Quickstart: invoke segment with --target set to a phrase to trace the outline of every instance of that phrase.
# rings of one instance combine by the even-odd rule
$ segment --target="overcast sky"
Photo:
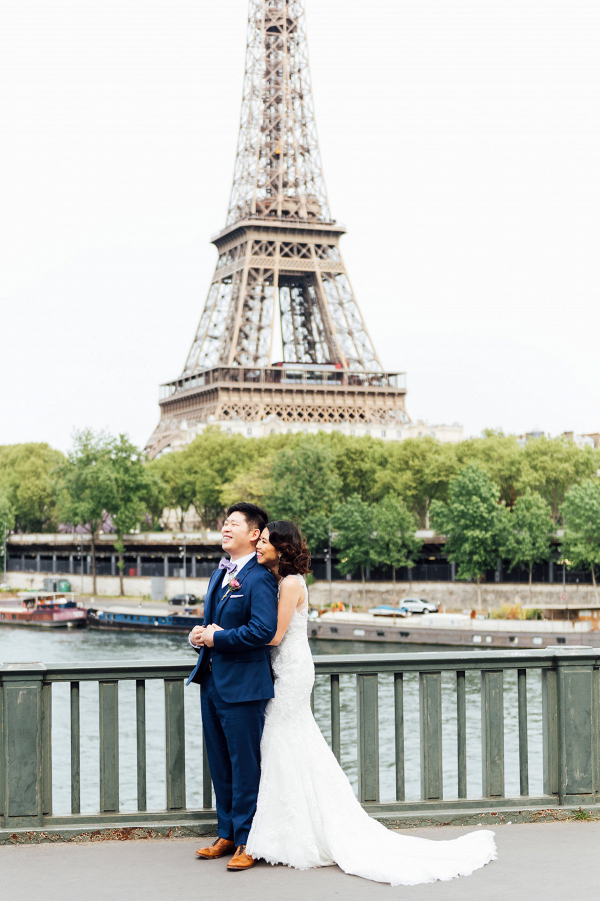
[[[551,433],[600,431],[600,139],[600,5],[581,0],[306,0],[317,123],[332,214],[349,227],[341,251],[378,352],[388,370],[408,372],[408,411],[413,419],[463,424],[468,435],[492,426],[519,433],[537,427]],[[0,442],[45,441],[66,450],[74,430],[88,426],[126,433],[143,445],[158,421],[158,384],[180,374],[196,329],[217,256],[208,239],[224,225],[234,161],[243,74],[248,0],[3,0],[0,29]]]

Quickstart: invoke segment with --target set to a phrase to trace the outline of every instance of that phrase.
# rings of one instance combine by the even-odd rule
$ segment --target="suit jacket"
[[[230,592],[223,585],[223,570],[217,569],[210,578],[204,606],[204,625],[215,623],[224,629],[215,633],[212,653],[205,647],[198,649],[199,659],[187,682],[201,682],[210,660],[216,689],[223,700],[229,703],[238,703],[272,698],[274,693],[268,644],[275,635],[277,628],[277,581],[266,567],[259,565],[255,557],[243,567],[239,575],[234,577],[240,583],[240,587]]]

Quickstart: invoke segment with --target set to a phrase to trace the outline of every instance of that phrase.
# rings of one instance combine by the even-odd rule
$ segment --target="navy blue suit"
[[[213,649],[201,647],[197,664],[187,681],[201,684],[201,709],[210,770],[216,797],[219,837],[235,841],[236,846],[246,843],[256,806],[260,776],[260,748],[266,703],[274,694],[268,644],[275,635],[277,627],[277,580],[266,568],[258,564],[254,556],[234,577],[240,584],[240,588],[229,591],[229,586],[223,587],[223,570],[218,569],[211,575],[204,606],[204,625],[215,623],[224,630],[215,632]]]

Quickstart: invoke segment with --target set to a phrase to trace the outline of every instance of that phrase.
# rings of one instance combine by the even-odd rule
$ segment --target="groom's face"
[[[225,521],[222,528],[222,544],[223,550],[233,558],[246,556],[254,551],[260,534],[259,530],[253,526],[249,525],[244,515],[238,511],[234,511]]]

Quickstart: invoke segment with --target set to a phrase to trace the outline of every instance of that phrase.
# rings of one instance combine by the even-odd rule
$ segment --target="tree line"
[[[600,558],[600,450],[562,438],[539,438],[520,445],[515,437],[489,430],[480,438],[445,445],[428,436],[393,443],[374,438],[321,433],[316,435],[284,434],[255,439],[229,434],[217,427],[209,427],[184,449],[151,461],[124,435],[112,436],[87,430],[75,435],[72,449],[65,455],[44,443],[0,446],[0,527],[23,532],[41,532],[85,526],[92,536],[92,566],[95,573],[95,537],[101,529],[116,532],[120,572],[122,577],[126,535],[135,530],[162,530],[174,516],[181,530],[191,510],[206,528],[218,528],[228,505],[242,498],[263,505],[273,519],[292,518],[302,527],[313,552],[324,552],[331,541],[338,554],[340,572],[353,574],[383,563],[395,569],[415,564],[421,544],[415,537],[415,530],[432,528],[448,536],[447,557],[457,566],[457,578],[481,581],[486,570],[495,568],[498,560],[530,569],[550,556],[551,542],[559,535],[568,564],[589,571],[595,584]]]

